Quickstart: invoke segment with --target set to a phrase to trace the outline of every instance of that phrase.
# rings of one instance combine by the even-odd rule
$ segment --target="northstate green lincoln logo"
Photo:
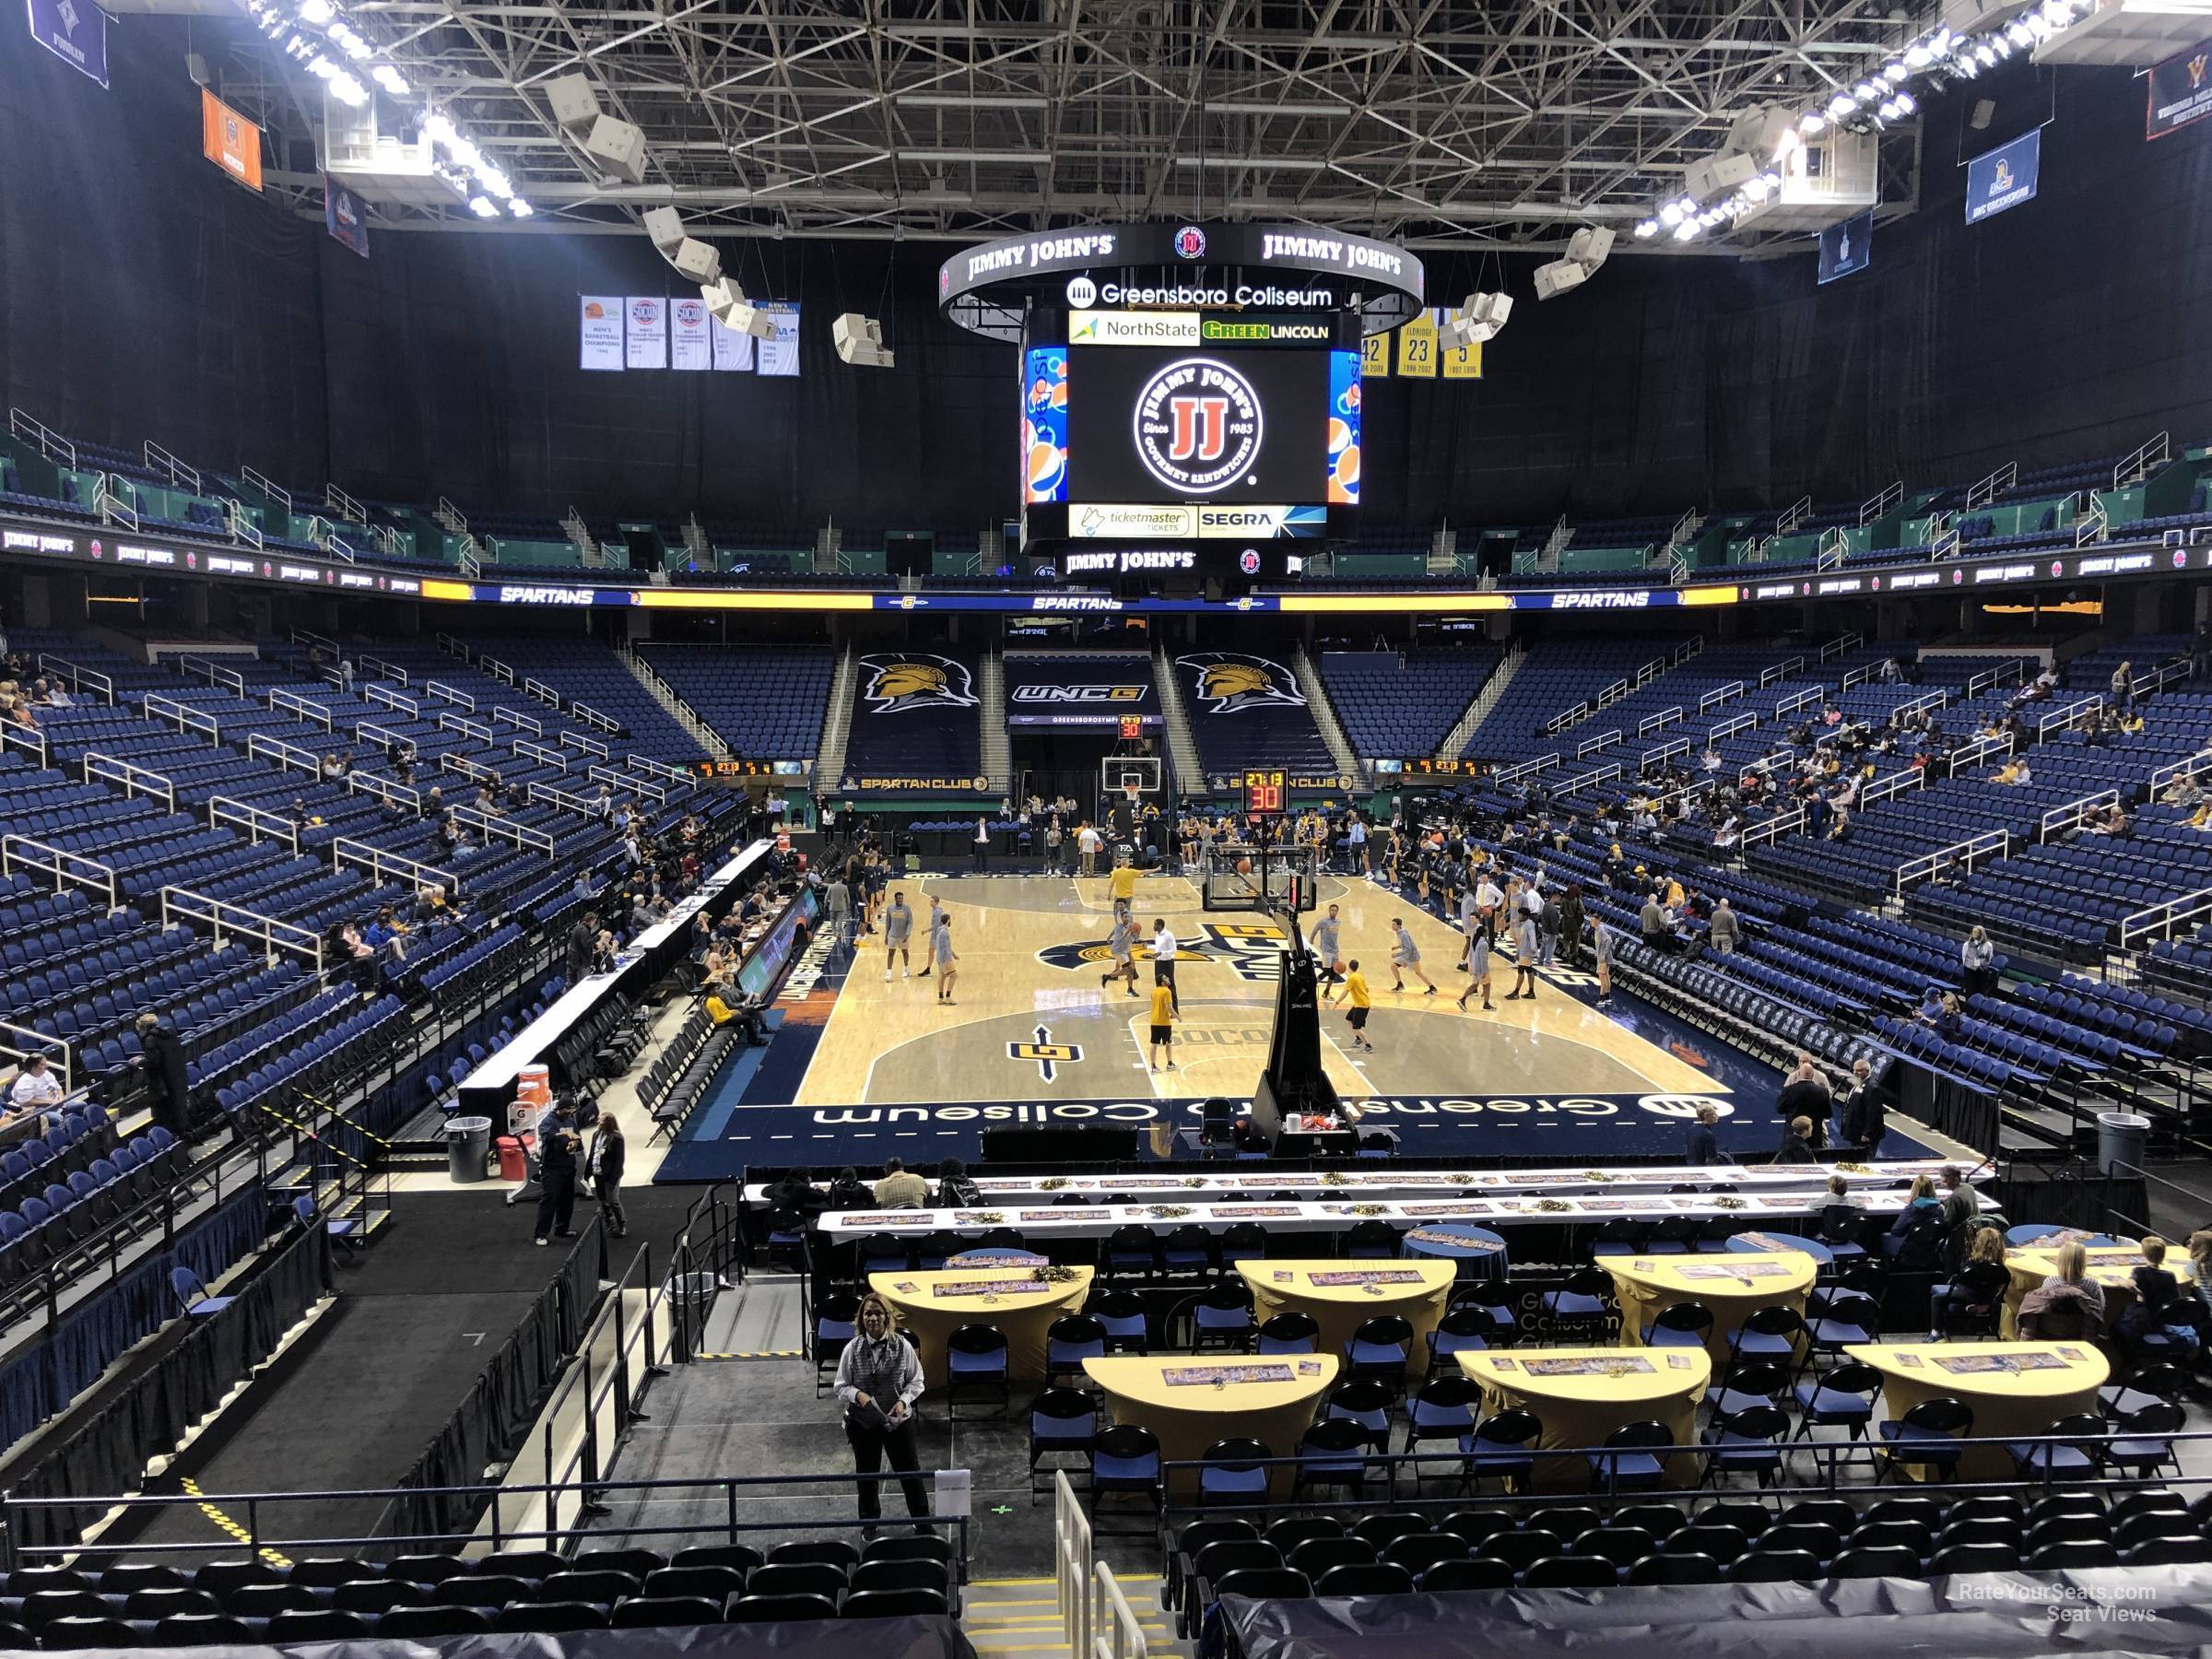
[[[1178,938],[1177,962],[1217,962],[1229,967],[1240,976],[1253,982],[1278,981],[1288,939],[1283,930],[1271,924],[1200,924],[1194,935]],[[1070,971],[1104,970],[1114,959],[1105,939],[1100,939],[1050,946],[1036,954],[1044,965]],[[1148,935],[1141,935],[1132,954],[1139,964],[1153,959]]]

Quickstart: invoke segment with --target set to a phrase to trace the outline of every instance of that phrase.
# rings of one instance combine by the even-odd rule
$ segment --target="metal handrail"
[[[421,689],[426,697],[437,697],[474,712],[477,707],[477,699],[451,686],[436,680],[426,680]]]
[[[562,731],[557,735],[559,746],[573,747],[583,753],[594,756],[604,761],[611,757],[611,750],[606,743],[573,731]]]
[[[387,872],[398,873],[415,886],[436,885],[456,894],[462,886],[457,876],[366,842],[340,837],[331,842],[333,869],[342,868],[348,863],[367,870],[380,884],[391,878]]]
[[[2123,917],[2118,926],[2119,942],[2122,951],[2135,950],[2154,935],[2160,940],[2173,938],[2177,929],[2194,925],[2195,922],[2212,910],[2212,888],[2200,888]]]
[[[204,923],[213,930],[216,947],[221,948],[230,934],[259,940],[266,951],[282,950],[306,958],[318,976],[323,970],[323,942],[316,933],[182,887],[165,886],[159,891],[162,924],[166,929],[177,920]]]
[[[119,886],[113,867],[22,835],[0,835],[0,875],[13,875],[18,866],[53,877],[57,892],[71,882],[105,895],[108,909],[114,910],[119,902]]]
[[[335,732],[335,719],[327,707],[279,688],[271,688],[265,700],[271,710],[288,712],[305,723],[320,724],[326,732]]]
[[[511,752],[518,756],[536,759],[542,764],[551,766],[565,773],[570,770],[569,757],[559,750],[524,738],[517,738],[511,744]]]
[[[221,730],[218,720],[205,712],[159,694],[149,694],[142,700],[141,711],[145,717],[174,721],[181,734],[196,730],[206,735],[211,744],[220,745]]]
[[[97,692],[104,702],[112,706],[117,700],[112,678],[104,673],[86,668],[56,654],[40,652],[35,659],[38,671],[42,675],[67,679],[73,690],[81,693]]]
[[[252,758],[273,761],[279,766],[306,771],[312,776],[320,777],[320,759],[315,754],[259,732],[248,734],[247,755]]]
[[[419,706],[415,700],[392,691],[381,684],[370,683],[363,687],[361,692],[363,700],[412,718],[419,716]]]
[[[2003,857],[2010,851],[2010,831],[1998,829],[1909,861],[1896,867],[1893,877],[1893,893],[1900,898],[1910,883],[1929,878],[1954,859],[1971,870],[1976,858],[1992,855]]]
[[[99,779],[117,784],[127,796],[141,794],[161,801],[171,815],[176,811],[176,787],[173,781],[163,775],[101,752],[88,751],[81,757],[80,767],[83,779],[88,783]]]
[[[287,844],[296,855],[300,847],[300,830],[289,819],[232,797],[214,796],[207,801],[208,819],[211,828],[227,823],[244,828],[251,841],[256,844],[265,836]]]
[[[2054,831],[2077,829],[2085,821],[2090,811],[2119,803],[2119,790],[2112,788],[2084,796],[2046,811],[2041,816],[2038,838],[2039,843],[2047,843]]]
[[[540,736],[544,735],[544,723],[537,718],[523,714],[502,705],[492,709],[492,719],[495,725],[501,724],[530,732],[533,735]]]

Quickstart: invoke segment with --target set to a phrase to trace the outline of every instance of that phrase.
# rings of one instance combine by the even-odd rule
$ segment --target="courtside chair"
[[[1273,1454],[1264,1443],[1251,1438],[1231,1438],[1213,1442],[1203,1453],[1199,1471],[1198,1500],[1200,1506],[1250,1507],[1265,1503],[1269,1476],[1263,1463]]]
[[[1065,1314],[1052,1322],[1046,1335],[1045,1378],[1049,1384],[1069,1375],[1080,1382],[1087,1380],[1084,1363],[1088,1359],[1103,1358],[1107,1351],[1107,1332],[1099,1320],[1084,1313]]]
[[[218,1297],[211,1295],[196,1275],[186,1267],[180,1266],[171,1269],[170,1282],[182,1312],[195,1318],[211,1316],[228,1307],[235,1299],[228,1296]]]
[[[1641,1327],[1641,1337],[1645,1347],[1704,1347],[1712,1329],[1714,1317],[1704,1304],[1694,1301],[1672,1303],[1661,1311],[1651,1323]]]
[[[981,1388],[996,1395],[1000,1415],[1004,1415],[1010,1403],[1008,1341],[1004,1332],[989,1324],[972,1324],[958,1327],[947,1339],[947,1386],[946,1395],[947,1416],[952,1415],[956,1400],[964,1389]]]
[[[1045,1458],[1080,1458],[1079,1469],[1056,1462],[1042,1472],[1048,1477],[1055,1469],[1088,1477],[1098,1436],[1095,1403],[1088,1394],[1079,1389],[1047,1387],[1032,1401],[1029,1434],[1029,1465],[1033,1500],[1050,1488],[1049,1478],[1040,1481],[1040,1471]]]
[[[1318,1349],[1319,1327],[1312,1316],[1300,1312],[1291,1311],[1271,1316],[1256,1332],[1256,1353],[1263,1355],[1291,1355],[1312,1354]]]

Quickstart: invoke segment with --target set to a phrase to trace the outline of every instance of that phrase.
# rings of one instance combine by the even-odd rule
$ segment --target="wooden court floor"
[[[1151,1070],[1147,1060],[1151,962],[1140,948],[1138,997],[1121,984],[1103,988],[1112,904],[1102,878],[928,877],[895,884],[915,913],[912,970],[886,980],[881,934],[863,938],[794,1103],[807,1105],[1250,1096],[1265,1059],[1285,939],[1266,917],[1203,910],[1195,885],[1181,876],[1151,875],[1139,884],[1135,904],[1141,942],[1163,918],[1179,939],[1177,975],[1183,1018],[1175,1027],[1174,1069]],[[1724,1092],[1714,1078],[1624,1029],[1555,982],[1544,982],[1534,1003],[1497,1001],[1495,1013],[1456,1010],[1458,936],[1441,922],[1378,886],[1329,877],[1322,901],[1340,904],[1344,956],[1360,960],[1375,997],[1368,1030],[1377,1052],[1355,1053],[1340,1010],[1323,1011],[1324,1064],[1345,1096],[1540,1096]],[[941,899],[950,918],[959,971],[950,1006],[936,1002],[937,977],[923,978],[930,898]],[[1409,972],[1404,992],[1391,991],[1390,920],[1404,916],[1438,991],[1430,996]],[[1493,999],[1512,986],[1511,962],[1494,958]]]

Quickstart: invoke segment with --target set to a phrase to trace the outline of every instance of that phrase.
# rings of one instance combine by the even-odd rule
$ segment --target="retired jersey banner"
[[[1441,350],[1442,378],[1446,380],[1480,380],[1483,375],[1483,342],[1477,341],[1465,347],[1449,348]]]
[[[202,88],[204,155],[240,182],[257,193],[262,190],[261,129],[216,98],[210,89]]]
[[[1971,225],[2035,197],[2039,181],[2041,127],[1971,159],[1967,162],[1966,221]]]
[[[27,0],[29,30],[33,40],[105,88],[109,86],[105,44],[106,15],[90,0]]]
[[[680,371],[708,371],[712,367],[712,347],[708,326],[711,320],[703,301],[696,299],[677,300],[671,308],[671,368]]]
[[[351,190],[325,177],[325,223],[328,235],[359,255],[366,258],[369,253],[368,233],[364,206],[359,199]]]
[[[1424,310],[1397,331],[1397,374],[1402,377],[1432,379],[1436,377],[1439,350],[1439,330],[1433,314]]]
[[[624,368],[622,317],[624,303],[620,296],[580,296],[580,369],[588,371],[621,371]]]
[[[712,368],[716,372],[749,372],[754,369],[755,339],[749,335],[727,327],[709,314],[708,323],[712,356]]]
[[[659,370],[667,368],[667,300],[660,296],[629,296],[624,301],[624,361],[629,370]]]
[[[796,377],[800,371],[799,333],[801,307],[795,302],[762,301],[758,308],[774,324],[775,333],[772,337],[758,342],[758,372],[763,376]]]
[[[2160,138],[2191,123],[2212,114],[2212,41],[2207,41],[2149,69],[2146,138]]]

